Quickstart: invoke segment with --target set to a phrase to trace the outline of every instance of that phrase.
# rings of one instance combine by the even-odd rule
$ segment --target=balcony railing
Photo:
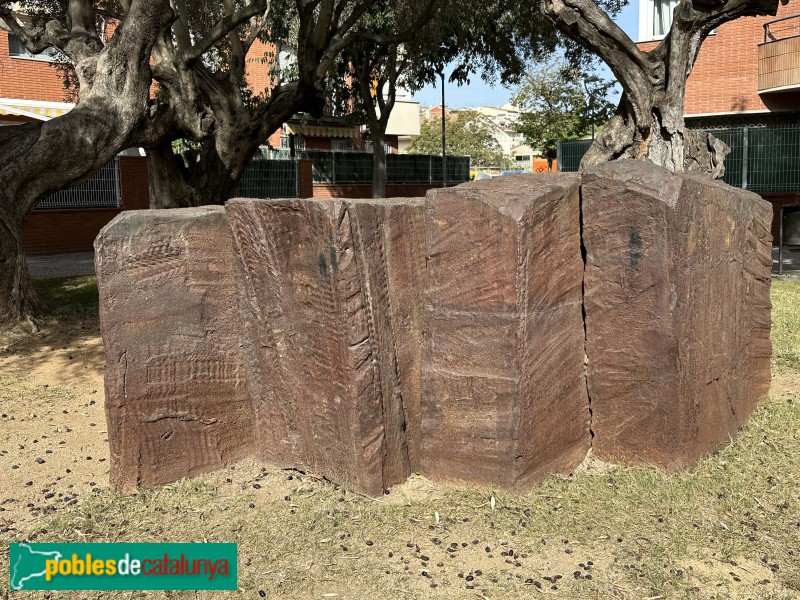
[[[764,24],[764,42],[759,46],[758,59],[758,92],[767,92],[800,89],[800,14],[774,20]]]
[[[800,36],[800,14],[797,14],[770,21],[764,24],[764,43],[778,41],[794,37]]]

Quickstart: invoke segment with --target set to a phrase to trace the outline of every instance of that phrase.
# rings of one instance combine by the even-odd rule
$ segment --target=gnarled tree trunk
[[[582,168],[603,162],[623,158],[646,159],[673,171],[702,171],[719,178],[724,172],[724,159],[730,149],[708,133],[687,130],[683,118],[686,83],[704,39],[717,27],[740,16],[776,15],[779,0],[722,0],[713,3],[696,0],[682,0],[675,10],[670,31],[657,47],[650,51],[643,51],[591,0],[542,0],[542,9],[561,31],[605,61],[616,75],[623,88],[623,94],[616,113],[597,137],[582,161]]]
[[[132,0],[124,27],[119,27],[105,46],[87,32],[94,24],[94,15],[88,3],[70,2],[72,30],[68,32],[47,26],[51,34],[65,36],[69,41],[63,42],[71,51],[81,83],[80,98],[75,108],[65,115],[45,122],[0,128],[0,329],[10,329],[20,324],[34,325],[37,305],[26,266],[22,238],[25,223],[40,199],[45,195],[86,179],[123,149],[129,147],[138,130],[146,127],[145,106],[148,98],[151,76],[148,58],[152,44],[161,29],[167,25],[172,14],[167,0]],[[51,41],[26,39],[33,45],[52,45]],[[18,37],[27,38],[24,30],[18,30]],[[1,15],[8,23],[8,12]]]
[[[148,151],[149,172],[153,192],[151,198],[151,207],[156,209],[189,207],[207,205],[221,205],[235,194],[238,179],[240,175],[233,177],[235,167],[230,163],[226,164],[213,148],[213,140],[207,140],[202,151],[188,151],[176,153],[169,142],[162,143]],[[249,152],[243,148],[230,149],[229,159],[234,159]]]
[[[288,106],[264,115],[262,123],[254,123],[250,117],[232,115],[226,107],[217,108],[214,112],[216,123],[214,132],[200,143],[199,150],[176,153],[169,142],[163,142],[148,150],[149,172],[153,180],[153,195],[150,208],[170,208],[207,205],[220,205],[235,195],[238,182],[262,142],[286,120],[302,107],[302,100]]]

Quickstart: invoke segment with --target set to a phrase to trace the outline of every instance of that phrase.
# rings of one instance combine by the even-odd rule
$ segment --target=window
[[[354,151],[354,144],[352,138],[346,138],[344,139],[331,139],[331,149],[334,151]]]
[[[50,62],[54,61],[58,53],[57,48],[48,48],[38,54],[34,54],[30,53],[21,41],[17,37],[10,33],[8,34],[9,52],[10,57],[17,58],[22,58],[36,60],[40,60]]]
[[[302,151],[300,150],[305,150],[305,140],[302,136],[295,135],[294,140],[295,150]],[[289,136],[285,135],[280,137],[280,148],[283,150],[290,150],[290,143]]]
[[[653,36],[665,36],[668,32],[672,23],[673,13],[678,4],[678,0],[654,0],[653,21]]]

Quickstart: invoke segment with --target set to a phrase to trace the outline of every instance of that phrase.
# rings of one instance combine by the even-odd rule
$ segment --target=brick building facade
[[[726,161],[726,179],[729,183],[755,191],[773,204],[776,216],[773,222],[773,235],[777,243],[780,209],[783,205],[800,203],[800,0],[790,0],[779,6],[777,16],[744,17],[722,25],[704,41],[686,87],[685,116],[687,127],[710,130],[733,149]],[[639,46],[646,50],[654,49],[668,26],[677,0],[639,0]]]
[[[687,83],[685,113],[687,119],[712,116],[742,116],[753,113],[797,112],[800,108],[800,84],[796,88],[759,93],[759,49],[765,42],[764,25],[775,20],[800,14],[800,0],[790,0],[784,5],[780,5],[776,17],[744,17],[722,25],[706,39],[702,46],[695,65]],[[658,35],[654,34],[648,8],[658,3],[653,0],[640,0],[639,47],[648,51],[659,44]],[[792,23],[800,36],[800,18]],[[776,26],[771,29],[785,32],[785,28]],[[794,67],[800,67],[800,61]]]

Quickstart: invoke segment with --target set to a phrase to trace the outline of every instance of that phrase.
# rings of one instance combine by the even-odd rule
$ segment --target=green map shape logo
[[[26,582],[39,578],[45,578],[45,564],[47,560],[58,560],[62,558],[62,553],[55,551],[48,552],[33,550],[27,543],[21,543],[13,546],[10,558],[10,590],[24,590]],[[27,589],[38,589],[36,587]]]
[[[9,568],[9,590],[237,590],[237,545],[233,543],[93,543],[83,542],[65,543],[57,542],[35,543],[10,543]]]

